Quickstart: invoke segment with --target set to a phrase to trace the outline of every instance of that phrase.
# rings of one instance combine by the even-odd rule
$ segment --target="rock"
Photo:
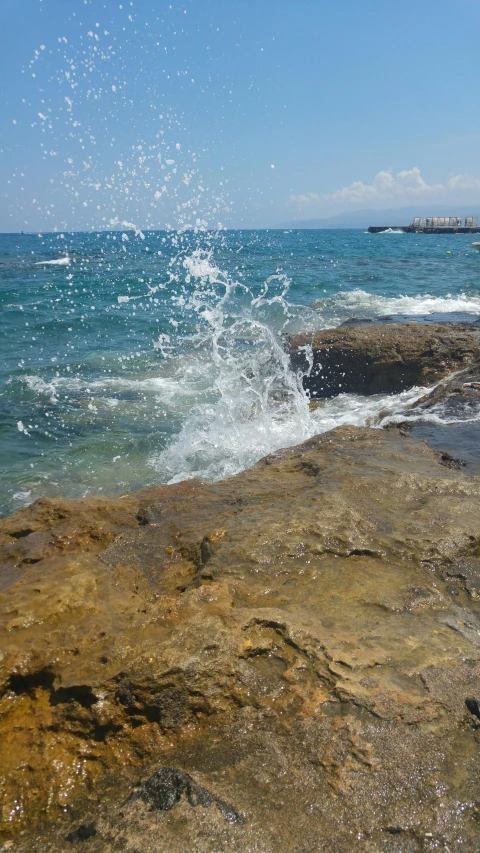
[[[480,702],[474,698],[465,698],[465,704],[470,713],[480,719]]]
[[[432,324],[426,325],[411,323],[374,324],[369,323],[295,335],[288,340],[288,347],[293,368],[304,375],[303,383],[312,398],[332,397],[340,393],[376,394],[381,393],[396,393],[414,386],[430,386],[452,372],[480,362],[479,330],[467,324]]]
[[[243,819],[233,808],[214,795],[195,783],[191,776],[174,768],[159,768],[145,783],[139,786],[127,800],[127,802],[137,799],[141,799],[150,805],[152,809],[156,809],[164,811],[169,810],[178,802],[185,792],[189,804],[193,807],[202,806],[209,808],[215,804],[223,818],[232,823],[242,823]]]
[[[480,691],[480,602],[474,593],[480,577],[480,479],[441,463],[441,454],[397,431],[344,427],[271,455],[238,476],[212,485],[195,481],[146,489],[119,499],[41,500],[11,518],[1,520],[0,664],[1,840],[14,839],[16,853],[64,853],[66,835],[95,820],[96,837],[83,842],[101,853],[116,853],[127,849],[242,853],[249,849],[318,853],[319,844],[338,853],[454,849],[477,851],[480,731],[467,723],[463,699]],[[147,809],[154,787],[173,808]],[[122,808],[137,778],[146,778],[141,796]],[[246,815],[242,824],[227,815]]]
[[[90,822],[81,824],[77,829],[71,832],[66,836],[66,840],[72,842],[78,842],[90,839],[96,835],[96,829],[95,822]]]

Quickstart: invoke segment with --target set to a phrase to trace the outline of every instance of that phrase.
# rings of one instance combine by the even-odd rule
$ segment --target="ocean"
[[[358,230],[183,231],[142,231],[138,230],[90,233],[0,234],[0,273],[2,356],[0,368],[0,424],[1,436],[0,513],[8,515],[43,495],[72,497],[121,493],[146,486],[193,478],[214,480],[234,475],[274,450],[297,443],[341,424],[378,426],[413,416],[408,407],[426,389],[413,389],[398,395],[370,397],[342,395],[316,408],[310,406],[299,377],[291,371],[283,342],[293,332],[335,327],[352,318],[444,319],[477,320],[480,316],[480,253],[471,246],[471,235],[371,234]],[[453,422],[468,435],[469,425],[480,423],[478,406],[447,414],[440,408],[421,415],[427,438],[433,426],[447,429]]]

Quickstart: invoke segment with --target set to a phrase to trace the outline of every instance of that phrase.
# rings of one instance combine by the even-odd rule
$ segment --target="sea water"
[[[0,368],[1,440],[0,511],[8,514],[44,495],[79,496],[121,493],[146,486],[196,477],[209,481],[234,475],[274,450],[297,443],[341,424],[378,426],[408,416],[411,403],[426,391],[418,388],[392,396],[343,395],[311,408],[300,378],[292,372],[285,349],[286,337],[294,332],[335,327],[352,318],[475,319],[480,318],[480,258],[467,235],[370,234],[355,230],[186,231],[141,231],[137,229],[93,233],[0,234],[0,273],[2,356]],[[480,421],[480,409],[471,405],[453,418],[470,424]],[[439,409],[421,416],[441,424],[453,419]]]

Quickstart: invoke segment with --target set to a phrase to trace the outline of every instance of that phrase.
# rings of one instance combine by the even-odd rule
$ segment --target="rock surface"
[[[304,374],[304,386],[312,398],[330,397],[342,393],[376,394],[381,393],[396,393],[416,385],[427,386],[434,384],[452,372],[480,362],[480,331],[468,324],[439,324],[393,323],[389,324],[363,324],[300,334],[290,338],[288,345],[293,368]]]
[[[447,465],[433,449],[398,432],[344,427],[272,455],[235,478],[210,485],[192,481],[109,499],[43,499],[1,523],[0,715],[2,815],[0,849],[18,851],[148,851],[340,853],[432,853],[438,851],[478,853],[480,833],[480,730],[464,699],[480,699],[480,480]],[[171,809],[150,809],[148,798],[131,793],[150,790],[155,779],[174,793]]]

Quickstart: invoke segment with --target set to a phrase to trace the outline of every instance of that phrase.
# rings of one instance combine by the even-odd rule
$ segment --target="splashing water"
[[[277,335],[260,318],[262,308],[276,304],[280,306],[284,316],[283,328],[288,324],[289,308],[286,298],[289,284],[282,276],[272,276],[266,281],[261,294],[255,297],[244,284],[229,279],[227,275],[212,263],[212,251],[197,250],[183,260],[187,282],[196,281],[196,287],[186,303],[186,309],[195,312],[200,322],[192,340],[196,349],[202,353],[201,368],[210,372],[215,400],[194,407],[188,415],[176,440],[162,452],[152,457],[151,465],[174,481],[194,476],[215,479],[236,473],[273,449],[306,438],[310,433],[308,400],[302,388],[301,379],[291,372],[288,358]],[[271,292],[272,285],[279,285],[281,293]]]
[[[296,331],[332,327],[354,316],[378,316],[392,310],[450,312],[461,308],[462,316],[480,313],[478,291],[464,292],[464,280],[476,270],[469,255],[462,259],[455,291],[450,264],[447,285],[440,281],[445,262],[443,251],[434,271],[438,284],[426,294],[418,293],[418,267],[427,253],[424,244],[409,243],[409,254],[393,240],[387,253],[362,233],[199,232],[131,231],[70,235],[0,237],[4,355],[0,404],[4,456],[0,484],[5,512],[45,494],[85,495],[103,491],[112,493],[185,478],[218,479],[238,472],[269,453],[341,424],[380,425],[387,416],[402,416],[422,389],[390,397],[363,398],[344,394],[311,410],[300,379],[290,369],[284,337]],[[383,279],[358,288],[348,286],[359,269],[382,271]],[[68,255],[71,265],[37,265],[37,260],[57,260]]]
[[[402,394],[367,399],[353,395],[343,395],[312,410],[302,384],[302,377],[293,373],[281,337],[295,315],[287,299],[290,283],[284,275],[274,275],[267,278],[259,295],[255,296],[244,284],[233,281],[212,262],[213,251],[196,250],[183,260],[187,284],[193,279],[198,283],[185,306],[199,317],[202,330],[194,334],[195,347],[203,353],[202,369],[210,371],[215,399],[193,407],[187,415],[178,436],[167,448],[151,457],[150,463],[161,476],[175,482],[192,477],[214,480],[236,474],[272,451],[301,442],[314,435],[344,424],[379,424],[391,412],[407,408],[427,390],[416,388]],[[276,332],[262,317],[264,310],[276,307]]]

